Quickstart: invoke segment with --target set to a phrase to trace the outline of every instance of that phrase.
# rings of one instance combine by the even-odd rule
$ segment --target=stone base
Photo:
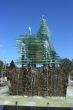
[[[73,86],[69,86],[68,85],[67,90],[66,96],[69,97],[73,97]]]

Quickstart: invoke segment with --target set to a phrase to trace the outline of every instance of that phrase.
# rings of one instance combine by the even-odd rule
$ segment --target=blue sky
[[[19,56],[18,51],[16,48],[16,43],[17,45],[16,39],[19,38],[19,35],[24,34],[28,34],[28,28],[30,25],[32,29],[32,33],[36,33],[38,30],[40,26],[40,22],[42,14],[43,16],[44,14],[47,20],[48,26],[50,30],[51,34],[51,38],[56,51],[57,51],[58,55],[62,58],[67,57],[71,59],[73,58],[73,45],[72,47],[73,41],[73,0],[0,0],[0,59],[4,61],[5,59],[7,63],[8,61],[9,63],[12,59],[16,60]]]

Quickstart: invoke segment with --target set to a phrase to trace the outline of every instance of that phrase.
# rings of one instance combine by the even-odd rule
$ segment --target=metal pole
[[[48,46],[48,41],[45,41],[44,44],[46,55],[46,66],[47,78],[47,97],[48,95],[48,60],[47,62],[48,58],[47,60],[48,57],[47,52],[48,54],[48,50],[49,44]]]
[[[46,49],[46,64],[47,76],[47,97],[48,95],[48,64],[47,57],[48,59],[47,54],[47,47]]]
[[[19,79],[19,74],[18,72],[17,81],[17,95],[18,97],[18,93],[19,87],[18,89]]]
[[[18,88],[19,82],[19,72],[17,75],[17,96],[18,98],[19,90],[19,86]],[[18,101],[16,101],[16,109],[18,110]]]
[[[47,97],[48,95],[48,67],[47,56],[47,48],[46,50],[46,66],[47,78]]]

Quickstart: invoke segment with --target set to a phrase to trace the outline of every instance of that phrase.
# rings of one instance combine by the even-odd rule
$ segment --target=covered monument
[[[17,40],[17,47],[20,53],[20,57],[17,61],[17,64],[21,64],[19,65],[23,66],[17,69],[15,67],[13,71],[13,69],[9,71],[9,78],[11,83],[10,94],[13,95],[20,95],[35,96],[33,95],[42,96],[66,96],[66,92],[67,84],[66,86],[67,81],[67,77],[64,77],[68,75],[64,74],[64,70],[63,72],[60,67],[61,60],[59,56],[57,54],[55,50],[51,41],[50,34],[47,24],[46,19],[43,17],[42,16],[40,28],[36,34],[32,34],[31,32],[31,28],[29,26],[29,33],[26,35],[20,35],[20,36]],[[38,65],[44,65],[40,67],[35,66]]]

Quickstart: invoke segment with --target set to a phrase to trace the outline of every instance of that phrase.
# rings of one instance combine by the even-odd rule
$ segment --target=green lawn
[[[0,105],[15,105],[15,102],[18,101],[18,105],[25,106],[43,106],[58,107],[73,107],[73,96],[72,98],[67,96],[68,97],[40,97],[36,96],[30,97],[23,96],[25,97],[21,96],[10,96],[6,93],[10,90],[7,88],[7,86],[3,87],[0,87]]]
[[[62,98],[56,97],[37,97],[39,96],[30,97],[16,96],[0,96],[0,105],[15,105],[15,102],[18,101],[18,105],[29,106],[44,106],[57,107],[73,107],[73,98],[67,97],[60,97]],[[49,103],[48,105],[46,104]]]

